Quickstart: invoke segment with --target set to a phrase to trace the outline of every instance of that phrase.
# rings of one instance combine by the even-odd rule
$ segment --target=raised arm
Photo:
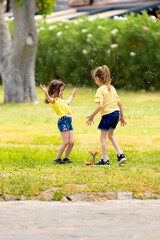
[[[119,121],[121,121],[121,126],[125,126],[127,124],[125,120],[124,121],[124,117],[122,105],[120,101],[119,100],[118,104],[120,111],[120,117]]]
[[[47,100],[52,103],[54,103],[55,99],[54,101],[54,98],[52,98],[49,96],[46,88],[45,85],[40,84],[40,86],[45,95]]]
[[[67,101],[66,101],[69,106],[70,104],[78,91],[77,87],[76,89],[75,87],[72,92],[72,94],[68,99]]]

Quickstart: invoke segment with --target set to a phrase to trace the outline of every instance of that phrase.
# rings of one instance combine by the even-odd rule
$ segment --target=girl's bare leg
[[[109,129],[108,135],[109,141],[110,139],[112,143],[117,151],[117,153],[121,153],[122,152],[116,139],[114,135],[114,130],[113,129]]]
[[[105,131],[101,131],[101,136],[100,136],[102,151],[102,155],[105,156],[107,155],[107,144],[106,140],[107,136],[107,132]]]
[[[59,149],[57,154],[56,159],[61,158],[62,155],[65,149],[68,144],[69,140],[69,132],[71,131],[63,131],[65,132],[61,132],[62,142],[62,144]]]
[[[70,152],[71,152],[74,145],[74,131],[72,130],[70,131],[69,132],[68,143],[65,153],[64,158],[68,158],[70,154]]]

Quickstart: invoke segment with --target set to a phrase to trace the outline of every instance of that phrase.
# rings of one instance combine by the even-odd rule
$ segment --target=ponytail
[[[107,87],[109,92],[111,93],[111,80],[109,68],[105,65],[103,65],[102,68],[102,70],[104,74],[103,80]]]
[[[101,82],[107,86],[109,93],[111,93],[111,80],[109,68],[105,65],[101,66],[96,68],[97,69],[92,70],[91,75],[92,73],[92,77],[94,80],[95,82],[96,77],[98,77],[100,81]]]

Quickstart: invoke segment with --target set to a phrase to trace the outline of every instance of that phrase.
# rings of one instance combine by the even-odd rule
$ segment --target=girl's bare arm
[[[98,106],[95,110],[90,116],[86,116],[86,118],[88,118],[87,122],[85,123],[88,125],[92,125],[90,124],[94,123],[93,119],[98,112],[103,108],[103,102],[99,102],[99,105]]]
[[[52,98],[49,96],[46,88],[45,85],[40,84],[40,86],[46,97],[49,102],[54,103],[55,102],[54,98]]]
[[[124,117],[122,105],[120,101],[119,100],[118,104],[120,111],[120,117],[119,121],[121,121],[121,126],[125,126],[127,124],[125,120],[124,121]]]
[[[72,94],[67,101],[66,101],[69,106],[73,100],[73,99],[75,96],[75,95],[78,91],[77,87],[76,89],[75,87],[72,92]]]

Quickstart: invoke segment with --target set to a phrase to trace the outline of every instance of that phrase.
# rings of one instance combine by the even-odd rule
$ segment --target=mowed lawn
[[[85,161],[92,161],[92,156],[87,152],[90,150],[97,150],[101,151],[100,142],[100,131],[96,129],[100,119],[100,113],[95,118],[95,124],[91,126],[87,126],[85,117],[93,112],[96,106],[94,103],[94,95],[97,89],[89,88],[79,88],[78,93],[70,106],[72,112],[75,137],[75,145],[70,157],[74,164],[56,165],[53,161],[56,156],[57,151],[61,143],[61,139],[59,131],[57,127],[57,117],[50,105],[43,104],[44,98],[44,93],[37,87],[38,100],[38,104],[7,104],[3,105],[3,90],[0,86],[0,195],[10,194],[18,197],[23,194],[28,199],[34,195],[38,195],[40,192],[53,187],[57,187],[62,195],[80,192],[99,192],[122,191],[132,191],[138,198],[143,198],[143,191],[149,191],[155,193],[160,194],[160,92],[149,93],[145,92],[127,92],[122,90],[118,91],[123,106],[127,127],[121,127],[119,123],[115,133],[117,139],[127,158],[127,163],[121,167],[118,167],[116,153],[111,143],[107,139],[108,149],[108,153],[110,160],[111,167],[103,167],[85,166]],[[66,87],[64,97],[65,100],[70,96],[72,89]],[[85,188],[77,188],[78,184],[85,185]],[[96,156],[96,161],[100,159],[101,153]]]

